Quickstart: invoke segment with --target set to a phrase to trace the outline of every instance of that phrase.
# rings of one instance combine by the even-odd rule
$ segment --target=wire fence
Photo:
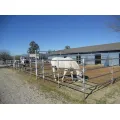
[[[114,83],[117,78],[120,78],[120,64],[116,64],[115,65],[114,60],[120,60],[120,58],[115,58],[99,59],[95,59],[81,58],[81,60],[77,60],[77,62],[80,61],[80,65],[79,63],[80,69],[75,69],[77,68],[72,69],[67,67],[60,67],[60,62],[64,62],[64,61],[68,62],[72,61],[76,62],[76,60],[54,60],[40,58],[42,59],[38,60],[36,56],[35,61],[29,60],[29,64],[25,69],[23,68],[21,63],[20,60],[8,60],[4,63],[3,61],[0,61],[0,64],[5,64],[9,66],[12,66],[14,69],[23,70],[30,74],[31,75],[35,75],[36,77],[36,79],[41,78],[45,81],[45,80],[49,80],[53,82],[53,81],[58,84],[58,87],[62,86],[61,85],[65,86],[69,86],[68,87],[84,93],[84,99],[86,98],[86,94],[89,94],[88,90],[91,90],[92,88],[96,88],[106,84],[107,83]],[[71,84],[68,82],[62,82],[63,74],[63,73],[65,69],[67,69],[70,71],[74,70],[72,71],[76,72],[74,71],[79,70],[82,72],[82,81],[76,83],[72,81],[72,84]],[[97,60],[102,60],[109,61],[111,62],[111,66],[100,65],[92,66],[86,64],[86,62],[90,61],[94,61]],[[52,61],[56,62],[58,66],[57,67],[57,71],[52,71],[51,63]],[[67,79],[72,80],[72,77],[67,75],[66,74],[65,79]],[[54,81],[54,72],[56,75],[57,81]],[[79,79],[75,76],[73,76],[73,80],[78,80]],[[87,79],[86,77],[87,75]]]

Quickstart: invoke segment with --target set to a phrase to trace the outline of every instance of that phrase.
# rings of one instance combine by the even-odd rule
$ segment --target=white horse
[[[23,65],[23,67],[24,67],[29,64],[29,60],[25,59],[27,58],[21,57],[20,58],[21,65]]]
[[[82,80],[82,72],[80,71],[80,67],[78,63],[76,61],[69,57],[64,58],[62,57],[56,57],[51,60],[51,64],[52,68],[55,81],[56,81],[56,78],[55,73],[58,68],[63,68],[64,69],[64,73],[62,79],[62,83],[64,80],[64,78],[68,70],[70,70],[72,81],[73,79],[73,70],[77,71],[76,72],[76,73],[78,80]]]

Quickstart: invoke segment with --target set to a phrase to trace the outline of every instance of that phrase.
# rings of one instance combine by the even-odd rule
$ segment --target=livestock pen
[[[112,66],[103,65],[97,64],[99,65],[90,65],[86,64],[87,61],[91,61],[94,59],[81,59],[80,64],[81,62],[80,67],[83,72],[83,74],[82,81],[77,81],[77,78],[74,71],[74,81],[72,81],[72,80],[69,73],[70,72],[69,70],[67,74],[65,77],[65,82],[62,82],[63,70],[65,69],[59,69],[56,71],[57,77],[57,81],[55,81],[53,77],[53,73],[52,68],[50,62],[52,61],[47,59],[45,60],[42,58],[39,60],[36,59],[35,62],[30,61],[29,66],[28,66],[24,69],[21,68],[18,61],[18,65],[14,65],[14,61],[13,64],[14,68],[20,71],[21,70],[26,72],[30,75],[35,75],[36,77],[36,79],[42,78],[44,82],[45,81],[50,81],[55,83],[59,85],[58,86],[59,88],[63,86],[65,86],[69,88],[83,93],[84,95],[84,99],[85,99],[91,94],[109,85],[115,83],[118,79],[119,81],[120,75],[120,66],[116,64],[113,64],[113,60],[119,58],[109,58],[109,62],[110,61]],[[105,58],[104,60],[106,60]],[[57,62],[59,62],[58,60]],[[22,69],[19,69],[20,68]]]

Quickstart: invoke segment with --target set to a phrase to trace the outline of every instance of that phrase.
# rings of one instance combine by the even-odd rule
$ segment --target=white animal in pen
[[[25,59],[27,58],[21,57],[20,56],[20,61],[24,68],[26,65],[29,65],[29,60]]]
[[[56,81],[56,75],[55,74],[57,69],[62,69],[60,68],[64,69],[64,73],[62,79],[62,83],[64,80],[64,78],[68,70],[70,70],[72,81],[73,79],[73,71],[76,71],[76,73],[78,80],[82,80],[82,71],[80,70],[80,66],[79,65],[76,61],[69,57],[64,58],[62,57],[56,57],[51,60],[51,64],[52,68],[55,81]]]

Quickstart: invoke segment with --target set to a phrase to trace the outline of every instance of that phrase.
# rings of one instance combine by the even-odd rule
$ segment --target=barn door
[[[95,54],[95,64],[101,64],[101,54],[97,54],[96,56]]]

